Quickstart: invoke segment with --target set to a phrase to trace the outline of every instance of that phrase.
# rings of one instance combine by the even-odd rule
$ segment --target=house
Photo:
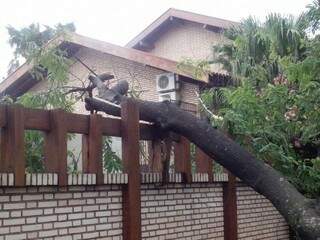
[[[141,94],[141,98],[146,100],[159,101],[159,95],[156,89],[156,78],[159,74],[168,73],[173,73],[179,76],[180,86],[180,98],[182,105],[196,105],[196,94],[199,90],[199,86],[208,81],[208,77],[204,76],[198,79],[194,79],[191,71],[182,71],[178,69],[177,62],[134,49],[122,47],[73,33],[69,33],[67,37],[61,36],[51,41],[49,44],[57,44],[62,48],[68,51],[70,58],[73,59],[73,63],[69,70],[69,84],[73,86],[77,86],[83,82],[87,81],[90,72],[84,65],[88,66],[98,74],[108,72],[115,76],[113,82],[120,80],[127,80],[133,86],[140,89]],[[26,92],[39,91],[46,89],[47,81],[37,81],[30,72],[33,66],[31,63],[25,63],[0,84],[0,92],[13,97],[17,97]],[[76,109],[77,112],[84,112],[84,109]]]
[[[142,99],[155,101],[159,101],[159,94],[156,89],[156,76],[165,73],[173,73],[179,76],[180,83],[181,88],[179,92],[182,105],[190,108],[195,111],[197,103],[196,93],[199,92],[199,87],[211,81],[216,77],[223,76],[220,72],[218,65],[212,68],[217,70],[210,76],[203,76],[197,79],[193,75],[192,70],[180,69],[177,66],[178,62],[185,58],[200,59],[206,59],[212,56],[212,46],[220,43],[225,40],[222,34],[223,30],[238,23],[234,22],[175,9],[169,9],[134,38],[124,47],[119,46],[76,34],[72,34],[66,39],[60,38],[54,40],[62,43],[58,43],[69,51],[71,58],[76,59],[74,64],[70,67],[70,85],[78,85],[80,80],[86,81],[90,71],[80,63],[83,62],[98,73],[109,72],[115,76],[115,81],[124,79],[133,85],[138,85],[140,89]],[[28,91],[38,91],[45,88],[46,83],[36,81],[30,73],[32,65],[28,64],[24,64],[2,82],[0,84],[0,93],[17,97]]]
[[[136,226],[141,227],[142,239],[236,239],[289,239],[289,229],[285,221],[269,200],[255,192],[248,186],[239,181],[227,181],[228,175],[214,175],[216,181],[212,182],[199,180],[191,181],[196,184],[181,184],[181,180],[176,180],[168,186],[162,186],[158,180],[146,181],[140,192],[140,183],[135,182],[129,186],[132,193],[128,194],[129,185],[109,183],[98,187],[90,185],[88,178],[78,186],[60,188],[53,186],[35,187],[41,180],[49,182],[42,174],[31,174],[37,177],[32,187],[9,188],[1,186],[1,207],[5,210],[1,222],[0,239],[51,238],[68,239],[72,238],[83,239],[123,239],[129,231],[140,233]],[[221,31],[234,23],[227,21],[173,9],[169,10],[123,47],[73,34],[66,38],[59,38],[52,40],[68,51],[69,56],[75,61],[69,70],[69,84],[74,86],[86,81],[90,72],[83,64],[87,65],[97,73],[109,72],[115,76],[114,82],[125,79],[129,81],[131,86],[137,86],[141,91],[141,99],[158,101],[160,94],[157,90],[156,79],[161,74],[173,73],[178,77],[180,84],[181,107],[189,111],[196,112],[198,103],[196,94],[202,86],[214,82],[226,76],[218,72],[196,78],[192,75],[192,69],[179,69],[176,64],[184,57],[199,59],[210,57],[212,45],[224,41]],[[36,81],[30,73],[33,64],[24,64],[0,84],[0,93],[17,97],[28,91],[39,91],[46,89],[47,83]],[[0,185],[7,185],[7,172],[1,176]],[[76,112],[84,113],[83,104],[78,102]],[[126,222],[129,217],[140,225],[131,225]],[[80,137],[73,142],[79,147]],[[19,137],[20,130],[12,132]],[[218,66],[212,66],[214,70],[219,71]],[[139,172],[135,172],[132,176],[139,176]],[[71,176],[78,179],[81,174]],[[20,171],[20,175],[24,176],[24,171]],[[20,125],[22,121],[14,121]],[[58,173],[48,173],[53,175]]]
[[[226,40],[222,33],[226,29],[239,24],[237,22],[206,16],[194,13],[170,8],[163,14],[140,33],[127,43],[126,46],[143,51],[148,52],[154,55],[176,61],[180,61],[187,57],[195,60],[202,60],[211,58],[213,53],[212,46],[222,43]],[[220,71],[219,67],[215,67],[212,71]]]
[[[107,72],[115,76],[111,83],[121,80],[127,80],[131,87],[139,92],[139,97],[144,100],[157,101],[163,96],[157,89],[157,77],[162,74],[174,74],[178,79],[180,88],[172,93],[178,98],[181,108],[193,113],[197,113],[198,105],[198,100],[197,96],[201,87],[224,76],[219,70],[218,66],[212,66],[213,74],[204,74],[195,78],[193,69],[189,68],[180,69],[176,66],[182,58],[203,59],[209,58],[212,54],[212,45],[224,42],[223,30],[235,24],[234,22],[193,13],[174,9],[169,9],[133,39],[124,47],[72,33],[66,37],[60,36],[48,43],[55,44],[66,50],[73,63],[69,70],[69,86],[80,86],[82,82],[87,82],[90,71],[84,66],[87,65],[98,74]],[[37,81],[30,72],[33,67],[31,63],[25,63],[3,81],[0,85],[0,93],[14,97],[18,97],[27,92],[40,91],[47,88],[47,81]],[[78,102],[75,107],[75,111],[79,113],[88,113],[84,108],[83,102]],[[80,138],[74,146],[79,146]]]

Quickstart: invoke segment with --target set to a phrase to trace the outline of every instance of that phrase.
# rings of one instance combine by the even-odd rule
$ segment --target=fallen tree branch
[[[215,114],[211,111],[210,111],[201,98],[198,92],[195,91],[196,97],[197,95],[198,100],[203,108],[207,113],[207,115],[213,119],[214,120],[219,120],[219,121],[223,120],[223,117],[219,116]]]
[[[135,100],[139,107],[140,115],[140,119],[146,121],[154,123],[159,129],[159,131],[171,131],[186,137],[208,155],[248,185],[271,201],[276,208],[282,215],[293,229],[297,231],[302,239],[310,239],[315,240],[320,238],[320,216],[318,203],[314,200],[305,198],[292,184],[288,182],[284,176],[270,166],[256,158],[242,147],[206,122],[184,111],[175,105],[168,102],[155,102]],[[117,105],[104,101],[92,98],[85,98],[86,108],[90,110],[102,111],[108,114],[116,116],[120,116],[121,109]],[[99,92],[106,94],[108,90],[99,88]],[[121,101],[125,100],[127,96],[121,96]],[[116,87],[121,90],[121,85]],[[101,84],[100,88],[105,88]]]

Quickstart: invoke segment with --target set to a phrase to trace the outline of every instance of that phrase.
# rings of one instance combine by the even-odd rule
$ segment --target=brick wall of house
[[[122,200],[121,185],[104,185],[100,186],[38,187],[14,188],[4,187],[0,188],[0,240],[39,239],[122,239]],[[155,184],[142,184],[141,193],[142,239],[149,239],[223,239],[223,208],[222,181],[213,183],[194,183],[186,185],[179,183],[173,183],[163,186],[159,183]],[[289,239],[287,226],[282,218],[269,201],[243,184],[238,184],[237,188],[238,204],[238,233],[239,239]]]
[[[165,71],[152,67],[148,66],[128,60],[108,54],[105,54],[101,52],[83,47],[76,54],[77,58],[81,59],[81,60],[98,74],[105,73],[113,74],[115,77],[111,84],[121,80],[126,80],[130,83],[130,88],[134,88],[138,93],[140,90],[140,98],[144,100],[158,101],[158,94],[156,90],[156,75],[163,73]],[[81,82],[87,82],[87,79],[90,73],[81,63],[75,61],[70,70],[69,79],[69,86],[81,86]],[[181,101],[197,105],[198,103],[196,94],[199,90],[198,85],[184,82],[181,85]],[[34,86],[30,91],[39,91],[44,89],[47,87],[47,83],[43,81]],[[76,112],[81,113],[87,113],[82,102],[79,101],[76,105]]]
[[[99,74],[104,73],[114,74],[115,78],[111,83],[112,84],[120,80],[127,80],[132,88],[133,87],[136,91],[140,91],[140,98],[144,100],[154,101],[158,101],[159,98],[156,89],[156,75],[163,73],[165,71],[152,67],[148,66],[128,60],[83,47],[76,53],[76,57],[82,61],[97,73]],[[182,82],[181,85],[181,100],[183,102],[183,108],[192,111],[196,110],[198,105],[197,94],[199,91],[198,85],[190,83]],[[79,62],[75,60],[69,71],[69,86],[83,86],[82,82],[87,83],[90,71]],[[81,146],[81,136],[75,135],[73,140],[68,142],[68,149],[73,152],[75,156],[81,156],[79,146]],[[90,114],[85,108],[85,104],[80,99],[74,106],[74,112],[84,114]],[[35,85],[30,91],[36,92],[41,91],[47,88],[47,81],[42,81]],[[113,138],[113,149],[120,157],[121,153],[121,145],[118,138]],[[79,165],[77,169],[82,170],[81,165]]]
[[[197,23],[185,22],[178,22],[170,25],[166,31],[155,41],[154,48],[149,52],[155,55],[163,57],[177,61],[181,61],[185,57],[197,60],[201,60],[210,59],[214,56],[212,49],[213,46],[226,41],[225,37],[221,33],[210,31],[204,28],[202,24]],[[212,66],[212,71],[221,71],[221,68],[217,65]]]
[[[238,228],[238,235],[239,239],[257,239],[280,240],[289,239],[289,231],[288,226],[283,218],[269,201],[261,195],[257,193],[249,187],[245,185],[240,183],[237,187],[237,196]]]

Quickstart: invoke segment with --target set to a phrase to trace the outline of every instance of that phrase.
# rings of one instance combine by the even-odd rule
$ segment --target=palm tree
[[[305,32],[300,23],[300,18],[296,20],[292,17],[283,17],[277,14],[272,14],[267,17],[265,22],[261,23],[252,17],[247,18],[241,22],[240,26],[235,26],[225,32],[225,36],[230,40],[225,44],[214,47],[216,58],[213,62],[222,64],[223,68],[235,78],[241,80],[245,79],[253,81],[255,86],[259,87],[262,84],[270,82],[281,73],[281,67],[278,61],[284,57],[289,57],[297,61],[301,59],[305,50],[304,47]]]

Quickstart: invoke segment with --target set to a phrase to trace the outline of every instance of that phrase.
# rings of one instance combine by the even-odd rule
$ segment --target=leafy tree
[[[16,29],[10,25],[7,28],[9,35],[9,43],[14,49],[14,58],[10,61],[8,74],[12,73],[20,64],[21,59],[28,63],[32,62],[35,66],[31,73],[36,80],[41,81],[46,81],[48,88],[42,91],[27,93],[10,102],[21,104],[26,107],[45,109],[61,108],[67,111],[72,111],[74,100],[72,97],[66,95],[62,87],[67,83],[68,77],[68,71],[71,61],[67,56],[66,52],[55,46],[48,48],[43,48],[50,40],[59,34],[64,34],[68,31],[75,31],[75,26],[71,23],[65,25],[59,24],[53,28],[45,25],[42,32],[39,24],[33,24],[20,30]],[[25,131],[25,152],[28,172],[39,172],[43,171],[43,134],[37,131]]]
[[[33,57],[33,55],[38,55],[42,47],[50,40],[55,36],[66,33],[64,31],[69,31],[73,32],[76,30],[73,23],[69,23],[64,25],[60,23],[53,28],[49,26],[42,26],[45,28],[42,32],[39,24],[32,24],[27,27],[23,28],[19,30],[9,25],[7,28],[9,36],[9,43],[14,49],[14,58],[10,62],[9,67],[9,71],[11,72],[20,65],[19,60],[22,58],[30,61]]]
[[[310,30],[314,33],[319,29],[320,25],[320,11],[319,13],[320,5],[320,1],[316,0],[314,0],[312,4],[307,5],[307,7],[308,11],[303,15],[304,19],[303,24],[306,29],[307,27],[309,31]]]
[[[213,118],[209,115],[214,125],[226,131],[229,135],[255,155],[283,173],[301,192],[310,197],[320,196],[320,70],[320,39],[318,35],[311,37],[307,34],[310,27],[315,33],[319,26],[320,13],[318,1],[308,7],[308,11],[296,19],[292,17],[283,17],[277,14],[270,14],[263,24],[251,17],[243,21],[240,25],[227,30],[225,35],[230,41],[214,48],[217,58],[211,62],[221,63],[223,67],[233,78],[238,80],[239,86],[222,89],[211,89],[204,91],[201,97],[204,105],[221,118]]]
[[[28,92],[14,100],[6,96],[2,98],[2,102],[11,103],[16,103],[21,104],[26,107],[45,109],[52,109],[59,108],[69,112],[73,111],[73,105],[77,100],[75,95],[67,94],[66,85],[68,81],[69,67],[73,62],[68,56],[67,52],[50,42],[52,46],[48,47],[48,42],[56,37],[63,35],[67,38],[67,33],[75,31],[75,27],[72,22],[67,24],[58,24],[54,27],[46,26],[41,26],[38,24],[33,24],[19,30],[11,26],[7,27],[9,35],[9,43],[14,49],[14,57],[10,63],[8,74],[16,69],[19,65],[22,58],[29,63],[33,63],[34,67],[31,72],[34,78],[40,81],[44,81],[48,84],[45,90],[34,92]],[[44,170],[43,165],[43,134],[37,131],[26,131],[25,135],[27,168],[27,172],[41,172]],[[111,149],[111,142],[110,138],[106,138],[104,145],[104,157],[105,167],[110,171],[119,171],[119,159]],[[73,173],[78,173],[77,163],[79,159],[72,151],[68,151],[68,157],[72,159],[72,163],[69,167],[69,171]],[[75,136],[70,134],[68,135],[69,141]]]

